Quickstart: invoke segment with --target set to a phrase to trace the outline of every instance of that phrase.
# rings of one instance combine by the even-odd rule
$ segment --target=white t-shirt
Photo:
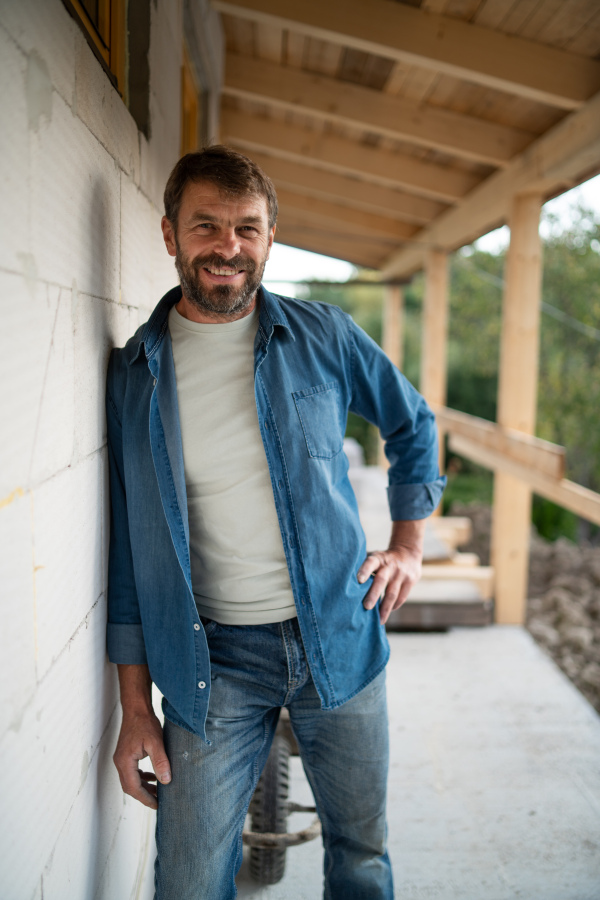
[[[192,584],[199,614],[225,624],[261,624],[282,621],[295,616],[296,612],[265,452],[260,432],[254,392],[254,341],[258,326],[258,310],[231,323],[207,324],[193,322],[183,317],[173,308],[168,317],[174,357],[188,504]]]

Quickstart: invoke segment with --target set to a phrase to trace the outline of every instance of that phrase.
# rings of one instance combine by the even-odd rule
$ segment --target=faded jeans
[[[249,803],[267,758],[281,707],[287,707],[322,825],[324,849],[324,900],[393,900],[392,872],[386,849],[385,803],[388,762],[388,735],[384,672],[345,704],[333,710],[323,711],[310,675],[296,618],[281,623],[256,626],[227,626],[204,620],[211,661],[211,690],[207,729],[208,746],[200,737],[166,720],[164,733],[166,750],[172,769],[172,782],[158,787],[157,858],[155,870],[156,900],[233,900],[237,893],[234,880],[242,861],[242,832]]]

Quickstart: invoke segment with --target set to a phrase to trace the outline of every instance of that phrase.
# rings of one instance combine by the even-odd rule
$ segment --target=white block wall
[[[150,56],[152,136],[148,142],[141,134],[60,0],[2,0],[0,7],[0,285],[0,420],[2,424],[0,479],[0,897],[4,900],[140,900],[153,896],[154,814],[123,796],[112,761],[120,720],[116,674],[105,653],[108,500],[104,399],[104,380],[109,349],[125,342],[176,278],[160,234],[161,196],[168,173],[178,156],[182,19],[180,0],[153,0]]]

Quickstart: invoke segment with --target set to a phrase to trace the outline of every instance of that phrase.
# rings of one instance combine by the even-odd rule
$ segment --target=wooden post
[[[394,285],[388,285],[385,289],[384,310],[382,336],[382,345],[383,349],[395,366],[401,370],[403,363],[403,333],[404,299],[402,287]]]
[[[447,395],[447,347],[448,325],[448,261],[446,252],[434,248],[428,251],[425,269],[425,285],[422,326],[422,346],[420,384],[420,391],[430,404],[436,406],[445,406]],[[438,428],[439,440],[439,461],[440,473],[444,468],[444,432]]]
[[[506,267],[503,308],[497,420],[499,425],[531,434],[535,432],[538,373],[541,276],[541,244],[539,236],[539,220],[542,198],[538,195],[519,195],[514,198],[510,218],[511,238]],[[522,624],[525,620],[531,516],[531,490],[526,484],[503,472],[496,472],[494,482],[494,500],[492,518],[492,563],[495,569],[496,622],[504,624]]]
[[[387,285],[385,288],[382,331],[382,348],[397,368],[401,370],[403,363],[403,349],[404,327],[403,323],[404,313],[404,296],[402,288],[396,285]],[[387,471],[389,463],[385,455],[383,441],[379,438],[378,455],[378,464]]]

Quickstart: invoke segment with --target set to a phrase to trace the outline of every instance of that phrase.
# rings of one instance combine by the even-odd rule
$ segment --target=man
[[[158,811],[156,879],[157,900],[228,900],[236,895],[234,879],[241,862],[241,835],[248,805],[267,756],[281,707],[287,706],[322,823],[325,852],[325,897],[337,900],[393,898],[391,869],[385,846],[387,743],[384,671],[389,652],[383,624],[420,576],[424,523],[442,494],[433,417],[423,400],[354,322],[336,307],[275,297],[260,285],[275,233],[278,202],[271,181],[248,158],[218,145],[181,158],[167,181],[162,229],[167,250],[174,257],[181,285],[167,294],[124,349],[113,352],[106,385],[112,508],[109,578],[108,655],[118,666],[124,719],[114,759],[124,791]],[[342,444],[349,409],[378,424],[391,462],[389,496],[394,525],[389,549],[367,555]],[[151,682],[163,693],[164,733],[151,707]],[[138,770],[138,760],[149,756],[158,779]]]

